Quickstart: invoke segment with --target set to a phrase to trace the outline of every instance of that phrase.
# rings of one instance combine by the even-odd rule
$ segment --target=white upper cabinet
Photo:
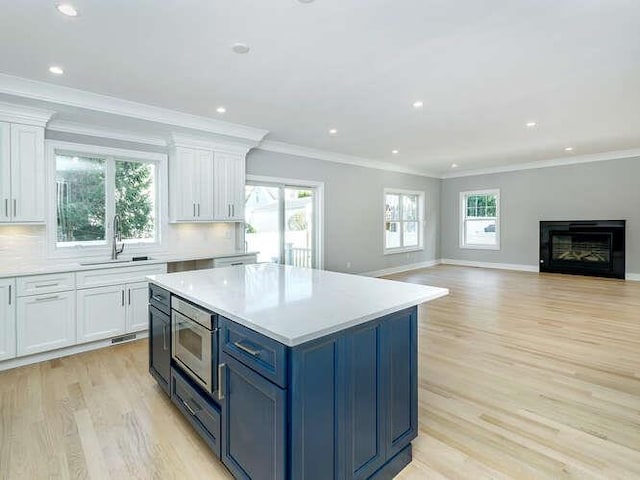
[[[244,217],[245,157],[251,146],[211,143],[196,141],[191,145],[182,141],[172,147],[169,161],[170,180],[170,202],[171,222],[183,222],[242,221]]]
[[[45,223],[45,167],[44,144],[44,127],[5,122],[0,122],[0,223]]]
[[[214,158],[214,167],[215,213],[215,220],[230,221],[242,221],[244,218],[244,199],[245,177],[245,154],[221,152],[216,152]]]
[[[11,161],[12,221],[17,222],[45,222],[45,169],[44,146],[44,128],[26,125],[11,124]]]
[[[179,222],[213,221],[213,151],[204,149],[178,146],[172,149],[169,162],[170,180],[170,200],[171,221]]]

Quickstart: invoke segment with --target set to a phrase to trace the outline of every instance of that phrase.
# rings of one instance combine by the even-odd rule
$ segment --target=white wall
[[[443,180],[441,197],[442,213],[441,248],[442,258],[460,260],[537,266],[539,259],[539,220],[577,220],[622,219],[627,220],[627,273],[640,273],[640,157],[636,158],[597,162],[447,179]],[[497,251],[459,249],[459,191],[494,188],[501,189],[501,249]]]
[[[252,150],[247,157],[247,174],[324,182],[325,212],[324,231],[325,268],[329,270],[358,273],[376,271],[411,264],[432,261],[439,257],[440,187],[439,179],[343,164],[260,150]],[[424,251],[383,255],[383,194],[386,187],[425,191],[426,209],[426,221]]]

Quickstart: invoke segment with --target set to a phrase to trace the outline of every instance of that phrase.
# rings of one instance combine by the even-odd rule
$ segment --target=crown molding
[[[53,119],[47,126],[47,130],[50,131],[103,138],[157,146],[166,147],[168,142],[163,137],[128,132],[102,127],[97,127],[79,123]]]
[[[259,142],[245,139],[231,138],[223,136],[215,136],[207,135],[206,137],[179,133],[172,133],[170,142],[169,143],[170,147],[200,148],[213,150],[215,152],[222,153],[246,155],[248,151],[257,146]]]
[[[581,155],[568,158],[560,158],[494,167],[477,169],[445,174],[439,177],[445,179],[483,175],[526,170],[561,166],[623,159],[627,158],[640,157],[640,148],[633,149]]]
[[[0,121],[38,126],[43,127],[47,124],[55,112],[43,109],[28,107],[2,102],[0,102]]]
[[[439,175],[421,170],[402,166],[391,163],[367,159],[366,158],[343,154],[275,141],[265,140],[260,143],[256,148],[260,150],[281,153],[337,163],[347,164],[376,169],[416,175],[433,178],[439,178]]]
[[[23,78],[4,74],[0,74],[0,93],[9,95],[65,105],[100,112],[189,129],[198,130],[209,133],[260,142],[269,131],[172,110],[72,88]]]

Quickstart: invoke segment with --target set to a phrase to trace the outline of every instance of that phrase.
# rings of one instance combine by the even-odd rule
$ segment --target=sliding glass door
[[[266,182],[247,182],[245,194],[245,217],[246,221],[245,238],[248,251],[258,251],[258,262],[270,262],[310,268],[317,268],[317,191],[315,187],[281,184]]]

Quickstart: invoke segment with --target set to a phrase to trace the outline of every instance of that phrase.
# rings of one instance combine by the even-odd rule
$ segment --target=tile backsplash
[[[235,224],[229,223],[213,223],[211,224],[171,224],[166,227],[163,245],[163,252],[176,255],[194,253],[212,252],[221,253],[235,251]],[[53,259],[48,257],[46,228],[44,225],[24,226],[0,225],[0,272],[3,265],[8,266],[24,264],[54,263],[59,262],[68,263],[75,259]]]
[[[5,225],[0,227],[0,270],[2,265],[13,265],[26,263],[31,264],[44,259],[46,255],[46,229],[44,225],[32,226],[19,226]]]

